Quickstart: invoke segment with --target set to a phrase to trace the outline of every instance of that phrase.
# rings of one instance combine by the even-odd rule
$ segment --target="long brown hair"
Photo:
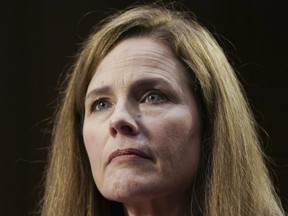
[[[84,99],[88,85],[99,63],[116,43],[128,37],[144,36],[158,39],[169,46],[185,67],[195,85],[194,89],[202,102],[203,116],[205,123],[205,131],[203,139],[199,172],[188,193],[191,199],[190,215],[222,216],[229,215],[233,216],[240,215],[250,216],[261,215],[284,215],[280,202],[271,184],[260,147],[256,131],[256,125],[241,86],[236,77],[222,50],[213,37],[209,32],[186,14],[162,6],[150,5],[134,7],[108,18],[100,25],[84,44],[71,70],[65,90],[62,94],[62,102],[56,115],[46,180],[42,211],[42,216],[53,215],[62,216],[98,215],[107,216],[112,215],[113,202],[106,200],[99,192],[94,183],[82,137],[82,129],[84,109]]]

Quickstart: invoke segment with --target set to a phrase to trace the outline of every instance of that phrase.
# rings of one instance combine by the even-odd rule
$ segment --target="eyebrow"
[[[107,93],[107,92],[111,92],[111,88],[108,86],[102,86],[104,87],[95,88],[88,93],[85,98],[85,102],[86,101],[91,98],[92,98],[96,95],[108,94]]]
[[[165,80],[166,79],[158,78],[143,78],[145,79],[141,79],[134,82],[133,85],[132,89],[134,90],[134,88],[145,87],[143,88],[148,87],[150,87],[159,85],[163,85],[168,86],[172,88],[173,88],[173,86],[170,82]]]
[[[136,91],[136,89],[141,88],[154,87],[158,85],[162,85],[170,87],[168,88],[174,90],[174,87],[171,82],[162,78],[144,78],[142,79],[136,80],[131,86],[131,90],[134,91]],[[107,86],[102,86],[104,87],[95,88],[89,92],[86,96],[85,100],[86,102],[89,98],[93,98],[96,95],[108,94],[113,91],[112,90],[111,87]]]

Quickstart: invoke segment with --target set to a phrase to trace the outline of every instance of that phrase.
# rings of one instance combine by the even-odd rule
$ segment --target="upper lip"
[[[119,149],[115,151],[110,154],[108,160],[108,164],[115,158],[119,156],[126,155],[134,155],[144,158],[150,159],[150,158],[143,150],[132,148],[127,148],[125,149]]]

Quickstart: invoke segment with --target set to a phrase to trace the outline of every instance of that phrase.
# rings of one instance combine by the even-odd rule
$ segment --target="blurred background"
[[[1,117],[0,126],[0,215],[7,216],[29,215],[35,208],[41,197],[43,191],[41,182],[47,157],[47,147],[50,143],[51,117],[57,104],[59,82],[80,46],[95,24],[116,10],[123,9],[135,2],[126,0],[72,0],[68,1],[44,0],[21,0],[16,1],[0,1],[0,112]],[[268,156],[272,159],[273,163],[269,165],[272,177],[287,212],[288,194],[288,84],[288,12],[288,0],[189,0],[177,1],[196,14],[199,21],[207,27],[215,36],[224,49],[230,61],[237,71],[239,78],[244,86],[258,123],[266,132],[260,131],[263,148]],[[153,1],[138,1],[138,3],[148,3]]]

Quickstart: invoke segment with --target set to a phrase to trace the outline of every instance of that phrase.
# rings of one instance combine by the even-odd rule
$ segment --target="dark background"
[[[40,181],[44,168],[49,140],[51,126],[49,122],[55,108],[58,89],[59,77],[72,60],[81,43],[87,36],[93,25],[116,9],[122,9],[136,1],[112,0],[101,1],[97,0],[68,1],[52,0],[20,0],[7,2],[1,1],[0,6],[0,113],[0,204],[0,216],[27,215],[34,209],[41,196],[42,191]],[[287,129],[288,115],[287,55],[288,43],[288,0],[190,0],[181,2],[195,13],[200,21],[214,34],[223,46],[230,60],[238,72],[239,77],[247,93],[257,120],[262,128],[268,133],[269,137],[262,131],[263,148],[275,163],[270,165],[272,176],[287,211],[288,187],[288,133]]]

